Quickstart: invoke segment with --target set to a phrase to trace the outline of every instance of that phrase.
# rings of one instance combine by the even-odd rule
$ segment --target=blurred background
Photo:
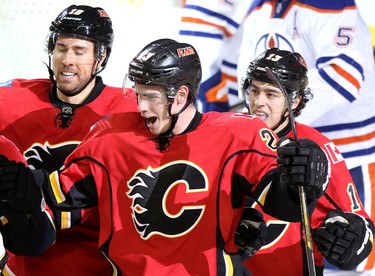
[[[176,38],[178,30],[178,24],[183,0],[109,0],[105,1],[91,0],[72,1],[68,0],[0,0],[0,53],[1,57],[0,66],[0,82],[15,78],[48,78],[47,69],[43,62],[49,62],[44,47],[44,42],[48,32],[50,24],[62,10],[72,4],[79,4],[103,7],[112,19],[115,36],[113,50],[106,69],[101,74],[108,85],[121,86],[130,59],[145,45],[152,40],[163,37]],[[375,30],[375,0],[357,0],[357,4],[365,21]]]
[[[81,0],[77,1],[65,0],[0,0],[0,53],[1,57],[0,66],[0,82],[15,78],[48,78],[48,72],[44,62],[48,63],[48,57],[44,47],[44,42],[47,36],[51,22],[55,19],[60,12],[72,4],[87,5],[103,8],[112,19],[114,34],[114,40],[113,49],[106,69],[100,74],[108,85],[121,86],[130,59],[136,55],[139,50],[149,42],[157,38],[166,37],[174,38],[177,32],[182,0],[108,0],[104,1],[92,0]]]

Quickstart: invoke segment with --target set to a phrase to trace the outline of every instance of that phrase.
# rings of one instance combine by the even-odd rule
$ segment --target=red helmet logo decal
[[[192,47],[188,46],[190,47],[178,48],[177,51],[178,57],[183,57],[195,54],[195,50]]]

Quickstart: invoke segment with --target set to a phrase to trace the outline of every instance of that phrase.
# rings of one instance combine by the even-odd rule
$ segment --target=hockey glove
[[[324,194],[328,184],[329,172],[329,164],[326,155],[320,147],[314,142],[308,139],[301,139],[296,142],[283,137],[278,143],[277,151],[279,168],[281,173],[280,178],[280,183],[290,187],[291,191],[297,195],[298,193],[298,186],[303,186],[308,200],[315,200]]]
[[[3,270],[7,262],[8,258],[9,257],[7,252],[4,246],[3,242],[3,238],[1,234],[0,235],[0,273]],[[0,274],[0,275],[4,275],[2,274]]]
[[[248,207],[244,209],[243,213],[236,230],[235,237],[235,243],[238,247],[239,251],[243,261],[244,261],[253,255],[266,243],[267,231],[268,229],[264,220],[262,213],[255,209]]]
[[[20,162],[10,161],[4,156],[0,154],[0,215],[2,215],[8,220],[10,225],[14,231],[21,232],[26,231],[29,223],[30,214],[36,211],[44,210],[45,206],[44,199],[41,190],[35,182],[34,177],[30,169]]]
[[[374,229],[372,225],[366,220],[363,217],[353,213],[344,213],[340,211],[332,211],[325,217],[325,226],[319,228],[312,233],[318,249],[330,263],[338,267],[343,270],[352,270],[368,256],[372,249],[373,233],[370,228]]]

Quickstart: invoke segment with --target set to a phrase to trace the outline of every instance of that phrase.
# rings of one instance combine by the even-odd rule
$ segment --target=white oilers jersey
[[[202,111],[229,111],[223,106],[228,100],[228,84],[229,86],[229,101],[233,100],[235,104],[239,102],[237,95],[237,83],[236,74],[237,62],[239,54],[239,47],[241,43],[241,36],[240,31],[244,20],[253,0],[209,0],[203,1],[191,0],[187,0],[182,11],[181,24],[179,30],[180,40],[186,42],[191,43],[196,48],[201,60],[202,68],[202,81],[198,98],[198,103],[206,106],[197,106]]]
[[[297,120],[313,126],[333,140],[346,159],[349,169],[375,161],[375,77],[371,35],[366,25],[360,16],[353,1],[300,0],[296,1],[285,0],[281,2],[273,0],[213,0],[207,1],[187,0],[186,5],[182,12],[180,31],[181,40],[193,44],[200,55],[203,69],[203,78],[198,99],[202,111],[223,111],[229,95],[237,95],[238,86],[245,75],[248,64],[268,48],[275,47],[300,53],[306,61],[309,68],[309,85],[315,97],[309,102]],[[240,101],[232,96],[228,101],[232,106]]]
[[[308,66],[309,85],[314,95],[313,100],[308,103],[301,116],[296,119],[302,122],[311,125],[323,133],[335,143],[345,158],[349,169],[375,161],[375,75],[371,36],[370,32],[360,16],[353,1],[300,0],[291,5],[291,1],[283,1],[282,5],[272,1],[256,1],[252,9],[244,22],[244,31],[238,67],[238,77],[243,76],[250,61],[269,48],[276,47],[282,49],[300,53],[306,61]]]

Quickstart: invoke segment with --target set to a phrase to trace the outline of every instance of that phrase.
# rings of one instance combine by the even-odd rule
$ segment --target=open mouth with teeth
[[[157,118],[158,117],[148,117],[150,118],[145,118],[145,122],[147,127],[149,128],[156,122]]]
[[[75,76],[76,75],[78,74],[71,72],[61,72],[61,75],[66,78],[71,78]]]
[[[264,121],[269,117],[268,115],[264,113],[263,113],[258,112],[254,113],[251,115],[259,117],[262,121]]]

